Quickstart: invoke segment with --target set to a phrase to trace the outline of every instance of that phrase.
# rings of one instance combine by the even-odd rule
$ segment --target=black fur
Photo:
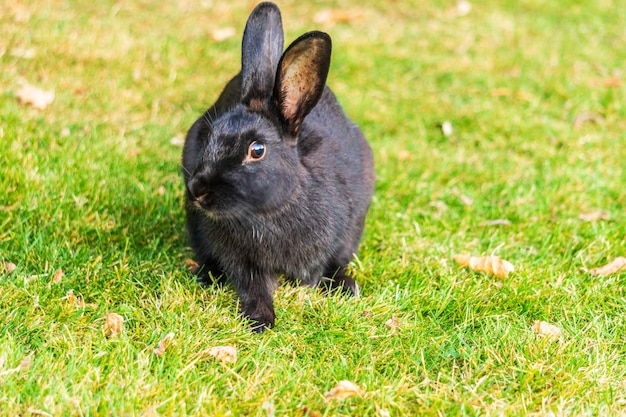
[[[244,34],[241,72],[230,81],[216,102],[189,130],[183,152],[183,172],[187,191],[186,206],[190,243],[198,258],[200,279],[207,282],[225,277],[233,283],[241,300],[243,314],[250,319],[254,330],[261,331],[274,325],[273,293],[277,286],[279,276],[310,286],[321,284],[356,295],[358,288],[353,278],[347,275],[346,267],[357,251],[373,190],[374,176],[371,150],[360,130],[346,117],[332,92],[325,85],[330,62],[331,38],[323,32],[309,32],[292,43],[282,55],[283,33],[279,9],[273,3],[261,3],[251,12]],[[265,155],[258,160],[250,157],[248,149],[253,141],[265,144]]]

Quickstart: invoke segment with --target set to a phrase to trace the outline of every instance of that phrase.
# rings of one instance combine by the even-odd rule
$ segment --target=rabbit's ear
[[[244,32],[242,46],[242,91],[241,96],[243,105],[260,106],[262,101],[271,98],[277,68],[284,46],[284,37],[280,11],[274,3],[264,2],[256,6],[249,17]]]
[[[301,36],[290,45],[283,55],[278,67],[274,89],[274,98],[279,108],[282,118],[286,123],[290,134],[296,136],[304,118],[315,106],[323,93],[329,69],[332,45],[330,37],[325,33],[317,31],[312,31]]]

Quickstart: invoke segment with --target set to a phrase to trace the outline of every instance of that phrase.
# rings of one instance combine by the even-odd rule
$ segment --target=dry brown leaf
[[[542,321],[535,321],[532,326],[532,330],[539,336],[560,337],[561,333],[560,329],[556,326],[552,324]]]
[[[116,313],[107,313],[105,317],[104,332],[106,337],[109,338],[118,336],[123,330],[124,326],[124,317]]]
[[[67,301],[70,305],[80,309],[85,307],[85,303],[83,297],[74,295],[74,291],[75,290],[71,289],[66,293],[66,297],[65,297]]]
[[[476,272],[483,272],[497,277],[502,279],[507,277],[510,272],[514,271],[514,267],[511,263],[496,256],[491,256],[473,257],[475,256],[457,254],[453,256],[455,262]]]
[[[10,273],[16,270],[17,266],[13,263],[6,261],[1,263],[0,264],[0,272],[3,273]]]
[[[616,258],[608,264],[603,266],[592,269],[590,272],[593,275],[607,276],[610,275],[615,274],[623,270],[626,271],[626,257],[620,257]]]
[[[396,314],[397,313],[393,313],[391,318],[387,320],[384,324],[390,328],[392,333],[395,333],[397,328],[400,324],[400,322]]]
[[[60,267],[55,273],[52,278],[52,283],[60,283],[64,275],[64,273],[62,269]]]
[[[595,222],[603,220],[610,220],[610,214],[605,211],[601,210],[597,210],[592,212],[587,213],[583,213],[578,216],[578,218],[584,221],[589,222]]]
[[[577,129],[581,128],[584,123],[589,122],[593,122],[597,124],[601,124],[604,120],[599,114],[591,113],[585,113],[576,115],[572,123],[573,127]]]
[[[199,264],[192,259],[188,258],[184,261],[184,262],[187,267],[193,272],[194,272],[199,268]]]
[[[307,407],[308,406],[303,406],[299,411],[299,413],[295,416],[302,417],[320,417],[323,415],[318,411],[312,410]]]
[[[43,90],[27,83],[24,83],[20,89],[16,91],[15,95],[21,104],[29,105],[40,110],[46,109],[53,101],[55,96],[54,91]]]
[[[163,356],[166,350],[171,344],[174,338],[174,333],[170,332],[163,338],[159,341],[158,346],[157,348],[153,349],[154,354],[160,357]]]
[[[207,350],[206,353],[208,356],[214,358],[216,361],[224,363],[232,363],[236,362],[237,358],[237,351],[236,347],[232,346],[216,346]]]
[[[361,396],[365,393],[362,389],[352,382],[347,380],[343,380],[338,382],[336,386],[325,394],[325,398],[328,400],[333,399],[337,399],[342,400],[354,396]]]
[[[482,226],[508,226],[511,224],[510,220],[506,219],[494,219],[492,220],[488,220],[480,223],[479,225]]]
[[[67,302],[72,305],[75,305],[76,303],[77,298],[76,297],[74,294],[74,290],[72,289],[70,289],[66,294],[65,299],[66,297]]]
[[[233,27],[224,27],[226,28],[221,28],[213,30],[210,35],[211,35],[212,39],[216,41],[216,42],[220,42],[230,38],[236,35],[236,29]]]
[[[332,25],[340,23],[348,24],[360,20],[363,16],[362,12],[355,10],[341,10],[325,9],[316,13],[313,18],[314,22],[321,24],[330,24]]]

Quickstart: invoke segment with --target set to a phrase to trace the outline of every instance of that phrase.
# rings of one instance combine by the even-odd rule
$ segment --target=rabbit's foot
[[[272,301],[268,303],[261,300],[254,300],[247,303],[243,306],[243,314],[250,322],[251,330],[256,333],[261,333],[269,328],[273,328],[275,324],[275,314]]]
[[[321,281],[322,288],[328,293],[336,291],[350,296],[359,297],[360,293],[359,287],[354,278],[346,274],[345,266],[334,271],[328,278],[325,273],[325,277]]]
[[[217,285],[225,285],[228,280],[226,276],[216,263],[212,261],[208,261],[196,268],[193,272],[197,280],[202,286]]]

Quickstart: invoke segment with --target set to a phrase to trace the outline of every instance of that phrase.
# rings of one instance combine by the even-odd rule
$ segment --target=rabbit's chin
[[[196,201],[193,205],[197,211],[207,218],[214,221],[227,221],[239,219],[250,219],[254,214],[247,211],[248,210],[233,208],[227,208],[207,207]]]

